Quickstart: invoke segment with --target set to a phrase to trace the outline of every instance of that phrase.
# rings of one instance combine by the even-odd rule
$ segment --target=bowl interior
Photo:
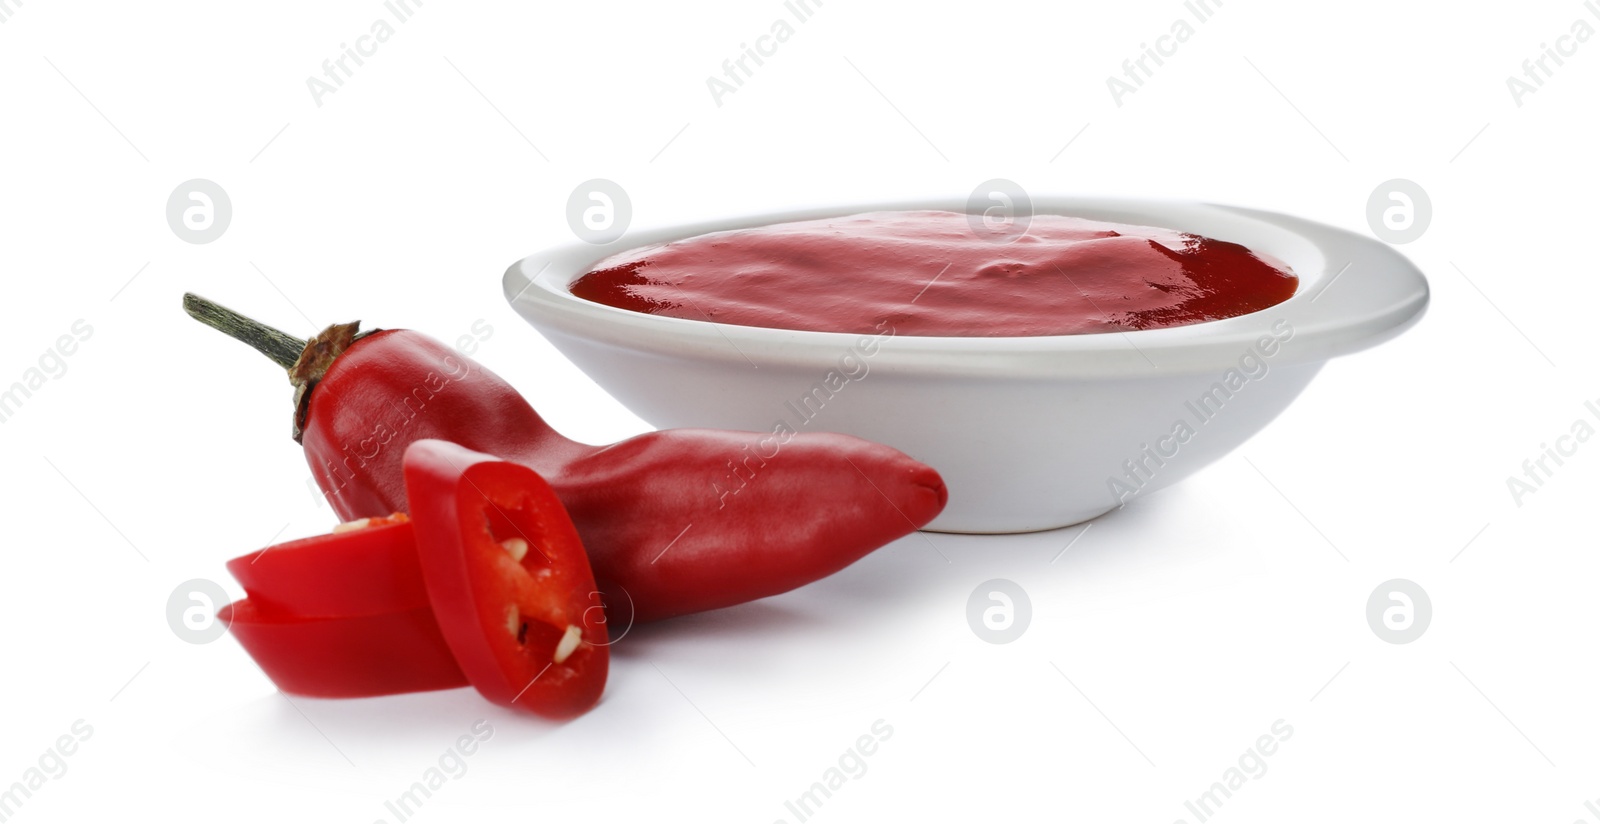
[[[995,355],[1004,355],[1007,374],[1041,376],[1137,374],[1155,368],[1184,370],[1209,369],[1237,358],[1238,353],[1283,322],[1293,328],[1298,340],[1293,358],[1308,362],[1364,348],[1392,336],[1419,317],[1427,301],[1427,283],[1412,264],[1386,245],[1353,233],[1285,215],[1202,203],[1081,198],[1036,198],[1034,212],[1158,226],[1234,242],[1284,261],[1301,278],[1298,290],[1288,301],[1255,313],[1189,325],[1124,332],[1034,337],[965,337],[897,336],[885,342],[885,362],[912,372],[943,373],[993,369]],[[542,331],[563,333],[611,345],[738,363],[768,357],[791,363],[830,357],[858,337],[850,334],[750,327],[645,314],[591,302],[570,294],[570,284],[607,256],[632,249],[713,232],[880,210],[935,209],[964,212],[965,202],[919,201],[906,203],[868,204],[751,216],[639,231],[605,245],[575,243],[526,258],[507,271],[503,287],[516,310]]]
[[[1166,228],[1236,243],[1270,255],[1288,264],[1301,279],[1296,295],[1309,291],[1327,276],[1325,254],[1302,234],[1237,213],[1210,208],[1178,209],[1182,206],[1202,205],[1161,202],[1084,201],[1075,203],[1044,201],[1033,214],[1074,216],[1095,220]],[[550,257],[551,266],[535,279],[542,285],[566,290],[604,258],[645,246],[690,238],[702,234],[819,218],[844,216],[870,211],[940,208],[947,211],[965,212],[948,204],[919,203],[835,208],[818,211],[792,212],[719,221],[692,226],[653,230],[629,235],[610,244],[565,247],[568,254]]]

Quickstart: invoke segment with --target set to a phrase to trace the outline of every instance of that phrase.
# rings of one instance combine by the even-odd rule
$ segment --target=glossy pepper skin
[[[422,577],[413,525],[402,514],[361,525],[345,524],[332,533],[289,541],[228,561],[228,568],[245,588],[248,597],[222,608],[219,618],[275,685],[287,693],[332,698],[374,696],[466,686],[468,682],[440,630]]]
[[[420,332],[379,331],[356,342],[335,360],[311,396],[301,440],[314,476],[342,520],[390,512],[406,506],[401,459],[407,444],[433,437],[530,466],[547,479],[577,526],[610,609],[644,622],[728,606],[785,592],[839,571],[874,549],[926,525],[943,507],[948,495],[937,472],[891,448],[849,436],[827,433],[797,434],[773,453],[769,434],[689,429],[653,432],[600,448],[571,441],[553,430],[513,388],[489,370]]]
[[[311,617],[349,617],[406,611],[428,607],[429,602],[420,567],[414,561],[417,552],[413,526],[402,514],[359,526],[344,524],[332,533],[289,541],[227,561],[227,569],[242,584],[255,611],[268,616]]]
[[[430,608],[361,615],[303,617],[262,611],[249,597],[224,606],[217,615],[272,682],[285,693],[326,698],[354,698],[446,689],[469,685]]]
[[[407,445],[421,439],[440,439],[532,467],[550,483],[578,529],[615,625],[653,620],[724,607],[779,594],[834,573],[881,546],[928,524],[944,507],[948,494],[938,472],[894,449],[850,436],[828,433],[800,433],[779,444],[768,434],[692,429],[655,431],[608,446],[591,446],[567,439],[551,428],[511,386],[489,370],[434,339],[412,330],[370,332],[331,349],[322,367],[305,380],[296,425],[314,476],[342,520],[383,515],[407,508],[401,461]]]

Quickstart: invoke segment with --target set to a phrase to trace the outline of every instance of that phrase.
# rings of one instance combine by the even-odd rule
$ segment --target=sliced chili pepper
[[[947,491],[937,471],[890,447],[840,434],[809,432],[774,435],[693,429],[656,431],[610,446],[591,446],[568,439],[548,425],[517,391],[494,373],[441,342],[411,330],[358,331],[358,323],[331,326],[309,341],[294,338],[190,293],[183,302],[190,315],[253,346],[286,369],[296,387],[294,429],[316,480],[339,516],[348,519],[391,512],[407,506],[401,459],[409,442],[438,437],[532,467],[550,482],[584,541],[609,608],[631,608],[633,616],[612,616],[618,626],[723,607],[778,594],[832,574],[881,546],[928,524],[945,507]]]
[[[429,608],[348,617],[295,617],[263,612],[249,597],[223,607],[217,615],[275,685],[285,693],[328,698],[364,697],[463,687],[468,683]]]
[[[417,561],[413,527],[405,513],[379,518],[366,518],[336,526],[332,533],[285,542],[229,561],[226,566],[244,588],[256,612],[263,614],[302,617],[345,617],[396,612],[429,607],[427,592]]]
[[[414,443],[405,451],[403,469],[420,562],[434,614],[457,662],[472,684],[491,702],[555,719],[579,715],[599,701],[610,660],[604,624],[584,621],[597,587],[577,531],[549,485],[534,470],[442,441],[424,439]]]

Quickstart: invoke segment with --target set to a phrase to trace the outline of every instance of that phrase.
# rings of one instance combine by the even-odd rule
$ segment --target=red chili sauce
[[[886,321],[896,334],[919,336],[1048,336],[1137,330],[1186,325],[1259,311],[1290,298],[1299,282],[1287,265],[1237,244],[1168,229],[1112,223],[1058,215],[1034,215],[1023,234],[1008,239],[956,212],[905,211],[870,213],[715,233],[629,251],[606,259],[572,285],[571,293],[587,300],[642,313],[747,326],[848,333],[880,333]]]

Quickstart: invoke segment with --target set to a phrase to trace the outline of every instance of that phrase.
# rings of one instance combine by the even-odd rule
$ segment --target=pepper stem
[[[184,293],[183,307],[190,316],[203,323],[249,345],[284,369],[295,390],[292,436],[297,443],[301,441],[308,413],[311,392],[321,380],[336,359],[356,341],[379,330],[359,331],[359,321],[332,325],[309,340],[302,340],[192,293]]]
[[[293,368],[306,348],[307,341],[297,338],[193,293],[184,293],[183,308],[194,319],[252,347],[287,371]]]

